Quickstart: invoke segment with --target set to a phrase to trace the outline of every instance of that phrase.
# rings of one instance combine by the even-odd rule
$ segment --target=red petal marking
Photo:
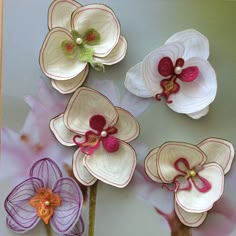
[[[77,45],[73,42],[68,42],[67,44],[66,42],[65,49],[69,54],[73,52],[73,51],[76,46]]]
[[[169,57],[163,57],[160,61],[158,65],[158,71],[161,75],[165,77],[173,75],[174,71],[174,67],[172,61]]]
[[[192,182],[198,191],[204,193],[208,192],[211,188],[212,187],[210,182],[206,179],[202,177],[199,174],[197,175],[196,176],[191,178],[192,180]]]
[[[199,73],[199,70],[197,66],[190,66],[192,67],[188,67],[184,69],[183,69],[180,75],[179,79],[185,82],[191,82],[196,79]]]
[[[114,152],[118,150],[119,148],[119,140],[116,138],[112,136],[109,136],[107,137],[102,140],[104,148],[106,149],[106,151],[110,152]]]
[[[184,63],[185,62],[183,58],[179,58],[176,60],[175,67],[183,67]]]
[[[108,127],[106,130],[106,131],[108,135],[117,133],[118,131],[116,127]]]
[[[106,124],[106,120],[104,116],[100,115],[95,115],[91,117],[89,121],[90,127],[95,130],[99,132],[103,131],[104,128]]]
[[[175,185],[179,188],[176,190],[190,190],[192,186],[190,181],[189,178],[185,178],[185,176],[184,176],[178,175],[180,176],[176,176],[174,182],[177,184]]]
[[[91,32],[87,34],[84,38],[87,42],[95,41],[97,38],[97,36],[95,32]]]
[[[184,174],[187,174],[187,171],[191,169],[190,168],[188,161],[184,158],[180,158],[176,160],[174,164],[175,169],[179,171]]]

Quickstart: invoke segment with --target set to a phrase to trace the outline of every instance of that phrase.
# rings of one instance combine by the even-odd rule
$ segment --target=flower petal
[[[199,70],[199,73],[196,79],[190,83],[186,83],[178,80],[180,86],[180,90],[177,94],[172,94],[171,97],[172,103],[168,104],[169,107],[175,111],[181,113],[186,113],[186,114],[190,113],[197,112],[205,108],[214,100],[216,95],[217,87],[216,75],[214,70],[208,62],[202,59],[198,58],[192,58],[185,62],[184,68],[192,66],[197,66]]]
[[[84,221],[82,217],[81,215],[78,221],[71,231],[64,235],[65,236],[80,236],[84,235],[85,230],[85,226]]]
[[[57,80],[68,80],[73,78],[82,72],[86,68],[87,63],[80,61],[76,56],[73,58],[67,56],[62,49],[61,45],[64,40],[72,40],[72,36],[69,32],[62,28],[53,28],[48,34],[44,42],[40,52],[40,63],[42,71],[46,74],[49,78]]]
[[[229,141],[217,138],[211,138],[207,139],[198,144],[198,146],[207,156],[206,164],[207,163],[216,163],[222,167],[224,171],[224,175],[225,174],[230,170],[234,156],[235,153],[233,145]]]
[[[81,191],[79,187],[75,181],[71,178],[62,178],[58,180],[57,181],[52,189],[53,193],[58,194],[61,198],[61,204],[60,206],[55,208],[54,211],[53,217],[51,219],[51,225],[55,232],[59,233],[60,234],[65,234],[72,230],[75,225],[79,219],[82,206],[83,202],[83,196]]]
[[[124,142],[120,141],[120,145],[118,151],[112,153],[108,153],[102,146],[92,155],[85,156],[84,160],[84,164],[90,173],[100,180],[108,184],[121,188],[125,187],[130,181],[133,175],[136,164],[136,156],[135,152],[131,147],[131,146]]]
[[[46,188],[50,188],[50,190],[56,181],[57,180],[62,177],[62,173],[60,169],[56,163],[51,159],[47,158],[43,158],[34,163],[30,170],[30,177],[35,177],[39,178],[43,181],[45,189]]]
[[[64,114],[60,114],[60,115],[54,118],[50,121],[50,128],[53,133],[57,139],[60,143],[66,146],[72,146],[76,145],[73,140],[73,137],[78,134],[73,132],[66,128],[63,118]]]
[[[146,83],[146,85],[149,90],[152,94],[152,96],[154,96],[158,93],[162,93],[162,88],[160,84],[161,80],[165,78],[159,74],[158,70],[158,66],[161,59],[165,57],[169,57],[172,61],[174,65],[175,63],[178,58],[182,58],[184,52],[184,48],[182,44],[180,43],[171,43],[173,44],[168,44],[161,47],[153,51],[144,58],[142,66],[142,75]]]
[[[180,221],[185,225],[191,227],[196,227],[202,224],[204,220],[205,220],[207,215],[207,210],[206,212],[198,213],[194,213],[188,212],[184,210],[175,202],[175,211]]]
[[[106,124],[105,128],[112,126],[117,122],[118,114],[115,108],[109,100],[104,96],[98,92],[94,90],[85,87],[81,87],[74,93],[70,100],[65,112],[64,119],[65,124],[67,127],[69,129],[80,134],[86,134],[84,133],[91,129],[89,123],[89,119],[93,116],[98,114],[104,116],[106,120]]]
[[[205,107],[205,108],[201,110],[196,112],[186,114],[188,115],[188,116],[194,119],[198,119],[206,115],[209,111],[209,106]]]
[[[204,165],[204,166],[203,170],[199,171],[198,174],[203,178],[207,180],[211,185],[211,189],[207,192],[203,193],[197,190],[195,186],[192,183],[192,187],[191,190],[187,191],[178,191],[175,193],[175,197],[178,204],[182,209],[188,212],[197,213],[199,213],[207,211],[212,208],[214,202],[218,200],[221,196],[223,192],[224,184],[224,175],[223,170],[218,164],[212,163],[211,163]]]
[[[76,179],[81,183],[86,186],[90,186],[94,184],[97,180],[94,176],[90,174],[86,168],[83,163],[83,159],[85,155],[85,154],[80,151],[80,149],[79,149],[74,153],[73,160],[73,173]]]
[[[118,107],[116,107],[116,109],[118,113],[119,118],[115,126],[117,128],[118,132],[116,134],[112,135],[117,138],[126,142],[129,142],[133,140],[138,137],[139,133],[139,125],[137,121],[132,114],[122,108]]]
[[[165,43],[166,44],[172,43],[175,42],[179,42],[183,44],[185,49],[184,56],[182,57],[186,60],[192,57],[199,57],[203,59],[208,59],[209,55],[209,43],[207,38],[199,32],[193,29],[190,29],[186,30],[179,32],[176,33],[168,39]]]
[[[74,92],[77,88],[81,86],[85,80],[88,74],[89,70],[89,66],[87,65],[84,70],[80,72],[77,76],[71,79],[67,80],[51,80],[52,86],[61,93],[64,94],[66,94]]]
[[[61,27],[67,29],[69,32],[71,29],[71,16],[74,11],[81,6],[79,3],[73,0],[56,0],[50,5],[48,13],[48,26],[50,30],[53,28],[57,27]]]
[[[10,228],[16,232],[24,232],[28,231],[34,227],[36,226],[40,219],[37,215],[36,209],[30,206],[29,201],[31,198],[35,196],[38,189],[44,187],[44,185],[41,179],[35,178],[29,178],[15,187],[10,193],[7,197],[4,204],[6,210],[8,214],[7,223]]]
[[[191,169],[196,166],[204,164],[206,160],[206,155],[197,147],[193,145],[186,143],[171,142],[167,142],[160,147],[158,152],[157,155],[157,160],[156,158],[157,164],[158,172],[161,179],[164,183],[172,183],[175,177],[182,174],[182,172],[177,170],[174,165],[176,161],[182,158],[186,159]]]
[[[87,30],[91,29],[95,29],[99,33],[101,40],[98,44],[93,46],[95,52],[94,56],[103,57],[108,55],[116,45],[118,42],[120,34],[120,26],[118,21],[114,13],[111,9],[104,5],[98,4],[91,4],[77,9],[72,15],[72,28],[77,31],[84,36]]]
[[[152,180],[157,182],[159,183],[163,183],[158,173],[157,164],[156,157],[157,159],[157,153],[159,149],[160,148],[156,148],[154,149],[146,156],[145,161],[145,170],[147,174]]]
[[[127,90],[137,96],[146,98],[154,96],[152,94],[147,87],[144,80],[142,73],[142,62],[135,65],[127,72],[124,84]]]
[[[99,62],[105,65],[110,65],[115,64],[119,62],[125,57],[127,49],[127,43],[126,39],[122,36],[120,36],[118,43],[116,45],[108,55],[104,57],[95,57],[95,61],[98,62]]]

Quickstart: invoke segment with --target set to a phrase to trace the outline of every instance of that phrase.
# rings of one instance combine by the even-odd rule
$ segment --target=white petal
[[[130,68],[126,75],[125,81],[124,84],[127,90],[137,96],[146,98],[148,97],[152,97],[152,94],[148,89],[143,78],[142,71],[142,63],[139,63]]]
[[[157,153],[159,149],[160,148],[156,148],[154,149],[149,153],[145,159],[145,170],[147,174],[152,180],[157,182],[159,183],[163,183],[158,173],[157,164]]]
[[[54,118],[50,121],[50,128],[53,133],[57,139],[60,143],[66,146],[74,146],[75,144],[73,141],[73,137],[78,134],[73,132],[68,129],[67,128],[64,123],[63,118],[64,114],[60,114],[60,115]]]
[[[187,115],[192,118],[194,119],[198,119],[206,115],[209,111],[209,106],[207,106],[207,107],[199,111],[192,113],[188,113]]]
[[[48,26],[50,30],[53,28],[57,27],[61,27],[67,29],[69,32],[71,29],[71,16],[74,11],[81,6],[79,3],[73,0],[56,0],[50,5],[48,13]]]
[[[121,188],[125,187],[130,181],[133,175],[136,164],[136,155],[133,149],[129,145],[124,142],[120,141],[120,145],[118,151],[112,153],[108,153],[101,145],[99,149],[92,155],[85,156],[84,161],[85,166],[87,167],[88,171],[98,179],[108,184]]]
[[[172,94],[170,97],[173,102],[167,105],[172,109],[177,112],[187,114],[197,112],[207,107],[214,100],[216,95],[217,87],[216,75],[214,70],[208,61],[198,58],[192,58],[185,62],[184,67],[195,66],[199,67],[199,74],[195,80],[191,82],[184,82],[177,80],[180,86],[180,90],[176,94]]]
[[[181,42],[184,46],[185,50],[183,58],[186,60],[192,57],[199,57],[203,59],[208,59],[209,55],[209,43],[207,38],[199,32],[193,29],[190,29],[186,30],[179,32],[176,33],[168,39],[165,43],[166,44],[176,42]]]
[[[132,115],[127,111],[121,108],[117,107],[116,107],[118,114],[119,118],[115,126],[118,129],[118,133],[112,136],[118,137],[117,138],[122,140],[126,142],[129,142],[137,138],[139,134],[139,125],[137,121],[134,117],[133,115]]]
[[[106,121],[105,129],[109,126],[113,126],[117,122],[118,114],[115,108],[109,100],[104,96],[98,92],[94,90],[85,87],[81,87],[74,93],[70,100],[65,112],[64,119],[65,124],[67,128],[73,131],[84,135],[86,131],[91,130],[89,123],[89,119],[94,115],[99,114],[105,117]]]
[[[198,144],[198,147],[207,155],[207,159],[206,163],[212,163],[210,162],[216,163],[222,167],[224,171],[224,175],[225,174],[230,170],[235,153],[233,145],[229,141],[217,138],[209,138]]]
[[[191,190],[187,191],[178,191],[175,193],[175,197],[178,204],[182,209],[188,212],[197,213],[199,213],[207,211],[212,208],[213,204],[220,198],[223,192],[224,186],[224,176],[223,169],[217,164],[213,163],[209,163],[209,164],[204,165],[204,169],[198,172],[199,175],[209,181],[211,185],[211,189],[208,192],[202,193],[197,190],[193,184]],[[190,181],[192,182],[191,178]]]
[[[83,71],[87,63],[79,61],[78,57],[73,58],[69,58],[62,50],[61,45],[64,40],[72,40],[71,34],[67,31],[62,28],[53,28],[48,34],[44,42],[40,52],[40,63],[42,71],[50,78],[57,80],[67,80],[73,78],[78,75],[82,71]]]
[[[191,227],[196,227],[202,224],[206,218],[207,214],[207,210],[206,212],[198,213],[194,213],[188,212],[184,210],[175,202],[175,211],[180,221],[185,225]]]
[[[83,153],[78,149],[74,154],[73,159],[73,173],[76,179],[81,183],[86,186],[90,186],[94,184],[97,180],[94,176],[90,174],[86,168],[83,163],[83,161],[85,154]]]
[[[182,44],[180,43],[171,43],[173,44],[168,44],[161,47],[153,51],[144,58],[142,66],[142,75],[146,83],[146,85],[149,90],[152,94],[154,97],[157,93],[161,93],[162,89],[160,85],[161,80],[165,78],[159,74],[158,69],[158,65],[160,60],[164,57],[169,57],[172,61],[174,65],[175,63],[178,58],[182,58],[184,52],[184,48]]]
[[[103,57],[95,57],[95,61],[99,62],[105,65],[110,65],[115,64],[122,60],[125,57],[127,49],[127,43],[126,39],[122,36],[121,35],[117,44],[113,49],[107,56]]]
[[[80,8],[75,11],[72,16],[72,28],[79,32],[83,37],[86,31],[90,29],[94,29],[100,34],[101,40],[97,45],[93,46],[95,52],[94,56],[102,57],[107,56],[116,45],[118,42],[120,34],[120,26],[118,21],[114,13],[111,9],[104,5],[98,4],[92,4]]]
[[[74,92],[77,88],[81,86],[85,80],[88,74],[89,70],[89,66],[87,65],[84,70],[80,72],[77,76],[71,79],[67,80],[51,80],[52,86],[61,93],[64,94],[66,94]]]

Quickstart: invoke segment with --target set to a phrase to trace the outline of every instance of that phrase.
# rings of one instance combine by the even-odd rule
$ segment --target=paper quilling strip
[[[51,78],[52,86],[60,92],[65,94],[74,92],[79,87],[80,87],[86,78],[89,70],[89,65],[90,65],[97,70],[103,70],[104,65],[111,65],[117,63],[123,59],[126,53],[127,47],[126,39],[120,35],[120,24],[113,11],[107,6],[100,4],[94,4],[83,6],[72,0],[55,0],[49,8],[48,17],[48,22],[49,32],[42,46],[40,54],[40,64],[43,72],[50,78]]]
[[[196,146],[188,143],[172,142],[168,142],[157,148],[152,150],[147,156],[145,160],[145,169],[147,174],[152,180],[162,184],[169,190],[174,191],[175,207],[175,211],[181,222],[187,226],[196,227],[203,223],[207,215],[207,211],[211,209],[213,205],[222,195],[224,187],[224,175],[230,170],[232,162],[234,158],[234,149],[232,144],[228,141],[216,138],[209,138],[200,143]],[[170,185],[174,185],[172,189]]]
[[[170,108],[176,112],[186,114],[192,118],[197,119],[207,114],[209,109],[209,104],[212,103],[216,95],[217,87],[216,75],[214,70],[207,60],[209,56],[209,44],[207,38],[197,31],[192,29],[190,29],[175,34],[166,41],[163,46],[153,51],[145,57],[143,61],[135,65],[128,72],[125,81],[125,87],[132,93],[141,97],[154,97],[159,101],[163,97]]]
[[[108,184],[121,188],[125,187],[131,181],[136,164],[136,154],[132,147],[127,143],[135,139],[139,134],[139,125],[135,118],[127,111],[119,107],[115,107],[107,98],[100,93],[94,90],[85,87],[81,87],[72,96],[64,113],[51,120],[50,127],[55,136],[62,145],[69,146],[73,146],[77,145],[80,148],[75,152],[73,160],[73,171],[76,178],[83,184],[88,186],[94,184],[98,179]]]

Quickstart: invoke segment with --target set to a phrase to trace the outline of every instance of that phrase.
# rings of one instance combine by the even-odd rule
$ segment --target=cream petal
[[[197,173],[202,177],[206,179],[211,185],[211,189],[208,191],[204,193],[199,192],[192,183],[192,189],[188,191],[177,191],[175,194],[176,201],[180,207],[184,210],[188,212],[197,213],[199,213],[207,211],[212,208],[213,204],[220,198],[223,192],[224,184],[224,176],[223,169],[217,164],[213,163],[209,163],[205,165],[204,166],[203,170],[202,170]],[[191,178],[190,181],[192,182]]]
[[[72,15],[72,28],[77,31],[82,35],[85,35],[86,31],[90,29],[94,29],[100,34],[101,40],[97,45],[93,46],[93,48],[95,51],[95,56],[102,57],[107,56],[117,44],[119,39],[120,33],[120,26],[118,21],[114,13],[111,9],[104,5],[100,4],[92,4],[80,8],[75,11]]]
[[[195,166],[204,164],[206,160],[206,155],[197,147],[193,145],[187,143],[173,142],[167,142],[160,147],[158,152],[157,155],[157,167],[159,175],[163,183],[172,183],[174,179],[177,175],[182,174],[181,172],[176,169],[175,170],[174,164],[177,160],[181,158],[185,158],[189,164],[191,170]]]
[[[176,33],[168,39],[165,43],[166,44],[175,42],[179,42],[183,44],[185,49],[184,56],[182,57],[186,60],[192,57],[199,57],[203,59],[208,59],[209,55],[209,43],[207,38],[199,32],[193,29],[189,29],[187,30],[186,30],[179,32]]]
[[[139,125],[137,121],[133,115],[127,111],[119,107],[116,107],[118,114],[119,118],[115,126],[117,128],[118,132],[119,133],[112,135],[115,136],[117,138],[126,142],[129,142],[137,138],[139,134]]]
[[[64,118],[64,122],[68,129],[69,129],[80,134],[85,134],[86,131],[91,130],[89,123],[89,119],[94,115],[98,114],[104,116],[106,120],[106,126],[103,128],[107,128],[108,126],[112,126],[116,123],[118,118],[118,114],[115,108],[110,101],[104,96],[100,93],[92,89],[85,87],[81,87],[74,93],[69,102],[65,112]]]
[[[209,106],[207,106],[207,107],[199,111],[192,113],[188,113],[187,115],[192,118],[194,119],[198,119],[206,115],[209,111]]]
[[[104,149],[102,145],[100,147],[93,155],[87,155],[84,159],[84,163],[89,172],[93,175],[98,179],[108,184],[121,188],[125,187],[130,181],[133,175],[135,169],[136,163],[136,156],[135,152],[131,146],[124,142],[120,141],[119,149],[115,152],[109,153]]]
[[[126,75],[125,81],[124,84],[127,90],[137,96],[146,98],[154,96],[152,94],[147,87],[145,83],[144,79],[142,75],[142,62],[135,65],[131,68],[129,70]]]
[[[205,212],[198,213],[194,213],[188,212],[184,210],[175,202],[175,211],[180,221],[185,225],[191,227],[196,227],[202,224],[206,218],[207,216],[207,211]]]
[[[224,175],[225,174],[230,170],[235,153],[233,145],[229,141],[217,138],[209,138],[198,144],[198,146],[207,156],[206,164],[207,163],[216,163],[222,167],[224,171]]]
[[[182,58],[184,52],[184,48],[182,44],[175,42],[177,43],[168,44],[161,47],[153,51],[144,58],[142,65],[142,75],[145,81],[146,85],[148,89],[152,94],[154,96],[158,93],[162,93],[162,88],[160,85],[160,81],[165,78],[159,74],[158,69],[158,65],[160,60],[164,57],[169,57],[172,61],[174,65],[175,63],[178,58]]]
[[[83,71],[87,63],[81,62],[77,57],[73,58],[68,57],[62,50],[61,45],[64,40],[72,40],[71,34],[63,28],[53,28],[48,34],[44,42],[40,52],[40,63],[42,71],[46,74],[49,78],[57,80],[67,80],[73,78],[78,75],[82,71]]]
[[[50,5],[48,13],[48,26],[50,30],[53,28],[57,27],[61,27],[67,29],[69,32],[71,29],[71,16],[74,11],[81,6],[78,2],[71,0],[56,0]]]
[[[71,79],[67,80],[53,80],[52,78],[51,82],[52,86],[61,93],[64,94],[68,94],[74,92],[77,88],[81,86],[85,80],[88,74],[89,70],[89,66],[87,65],[84,70],[80,72],[77,76]]]
[[[157,164],[157,153],[159,149],[160,148],[155,148],[146,156],[144,166],[145,164],[145,170],[148,176],[154,181],[159,183],[163,183],[158,173]]]
[[[95,57],[95,61],[101,63],[105,65],[110,65],[115,64],[122,60],[125,57],[127,49],[127,43],[126,39],[122,36],[120,36],[118,43],[116,45],[113,49],[107,56],[103,57]]]
[[[90,174],[86,168],[83,163],[83,161],[85,154],[83,153],[78,149],[74,154],[73,159],[73,173],[76,179],[81,183],[86,186],[90,186],[94,184],[97,180],[94,176]]]
[[[212,103],[215,98],[217,90],[217,84],[215,71],[209,63],[209,62],[200,58],[192,58],[185,62],[184,68],[191,66],[197,66],[199,69],[199,74],[195,80],[189,83],[178,80],[180,87],[180,92],[171,95],[171,99],[173,102],[167,105],[176,112],[187,114],[197,112],[207,107],[211,103]]]

